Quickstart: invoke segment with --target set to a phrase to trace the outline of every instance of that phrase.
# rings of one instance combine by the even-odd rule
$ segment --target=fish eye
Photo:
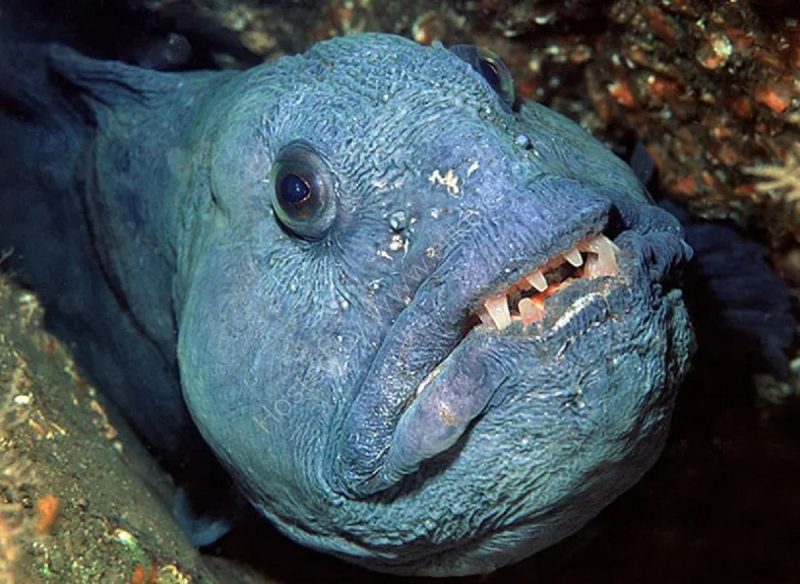
[[[470,45],[455,45],[449,49],[452,52],[472,67],[475,71],[481,75],[484,79],[497,94],[505,106],[513,108],[516,100],[513,77],[508,69],[496,54],[486,49]]]
[[[311,145],[304,142],[294,142],[282,147],[276,158],[272,173],[272,207],[278,219],[285,228],[295,235],[303,239],[316,240],[322,238],[330,229],[336,213],[332,175],[327,164]]]
[[[483,58],[479,60],[479,68],[481,73],[484,78],[495,91],[498,91],[502,89],[501,73],[500,72],[497,63],[488,59]]]
[[[308,202],[311,198],[312,191],[310,186],[306,180],[302,177],[292,173],[288,173],[283,176],[277,186],[278,196],[282,202],[298,207]]]

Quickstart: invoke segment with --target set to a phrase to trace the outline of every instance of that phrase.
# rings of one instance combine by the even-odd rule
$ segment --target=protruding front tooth
[[[496,296],[491,297],[484,302],[484,305],[488,313],[498,330],[502,330],[511,324],[511,318],[507,298],[504,293]]]
[[[530,283],[537,291],[542,292],[547,289],[548,285],[546,279],[543,274],[541,270],[537,270],[527,275],[526,278]]]
[[[529,298],[522,298],[518,304],[518,309],[522,319],[523,326],[527,327],[531,324],[541,319],[544,314],[543,310],[538,306]]]
[[[615,253],[620,250],[614,242],[604,235],[601,234],[587,241],[591,251],[596,251],[596,253],[600,253],[602,251],[607,251]],[[596,249],[592,249],[593,246]]]
[[[564,254],[564,258],[574,267],[579,267],[583,264],[583,260],[581,254],[577,248],[573,248],[572,250]]]
[[[600,235],[587,241],[586,246],[587,251],[596,254],[596,259],[590,262],[587,261],[587,275],[592,278],[615,275],[618,271],[618,267],[616,259],[616,252],[620,249],[609,239],[605,235]]]

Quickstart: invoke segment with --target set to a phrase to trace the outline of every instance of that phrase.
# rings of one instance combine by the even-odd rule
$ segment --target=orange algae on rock
[[[36,523],[36,530],[41,534],[49,533],[58,518],[60,504],[60,500],[52,494],[48,493],[39,499],[36,503],[36,508],[38,512]]]

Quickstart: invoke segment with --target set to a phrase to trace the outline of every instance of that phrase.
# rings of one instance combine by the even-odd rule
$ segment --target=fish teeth
[[[583,264],[583,260],[579,250],[577,248],[573,248],[572,250],[564,254],[564,258],[574,267],[579,267]]]
[[[541,307],[536,305],[530,298],[522,298],[518,304],[518,309],[520,313],[523,326],[527,327],[534,322],[538,321],[543,317],[544,313]]]
[[[618,267],[616,259],[616,253],[620,249],[609,239],[602,234],[587,241],[584,246],[586,251],[593,253],[596,256],[588,258],[586,264],[586,275],[590,278],[615,275],[618,271]]]
[[[498,330],[503,330],[511,324],[511,318],[507,298],[505,294],[501,294],[496,296],[491,297],[484,302],[484,306],[489,316],[490,316]]]
[[[502,331],[514,322],[521,322],[524,328],[543,319],[544,314],[545,294],[537,294],[520,298],[520,292],[524,293],[532,288],[539,293],[543,293],[549,289],[553,292],[569,286],[575,278],[594,278],[617,275],[618,267],[616,255],[619,249],[607,236],[601,234],[584,239],[575,247],[550,261],[528,274],[505,290],[486,299],[476,313],[482,324]],[[567,275],[565,281],[549,284],[543,270],[558,268],[561,261],[568,262],[574,269],[583,266],[583,270],[571,276]],[[515,299],[519,297],[513,317],[509,306],[509,296]],[[584,259],[582,252],[587,254]]]
[[[477,314],[481,322],[485,325],[493,327],[495,326],[494,320],[491,317],[486,309],[483,306],[478,309]]]
[[[537,270],[525,276],[528,281],[537,291],[542,292],[546,290],[548,286],[546,279],[544,275],[541,270]]]

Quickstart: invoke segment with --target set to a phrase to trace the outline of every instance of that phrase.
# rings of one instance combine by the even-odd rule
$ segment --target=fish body
[[[163,73],[87,58],[60,46],[17,46],[5,53],[0,134],[0,245],[14,246],[18,273],[43,295],[56,329],[75,341],[79,358],[140,433],[168,461],[202,467],[207,444],[255,508],[293,539],[369,568],[400,574],[453,575],[484,573],[525,557],[575,531],[642,476],[659,455],[667,432],[676,388],[688,368],[694,340],[676,275],[692,254],[677,220],[654,205],[627,166],[573,123],[541,105],[516,101],[504,70],[486,52],[425,47],[392,35],[366,34],[320,42],[307,53],[240,72]]]

